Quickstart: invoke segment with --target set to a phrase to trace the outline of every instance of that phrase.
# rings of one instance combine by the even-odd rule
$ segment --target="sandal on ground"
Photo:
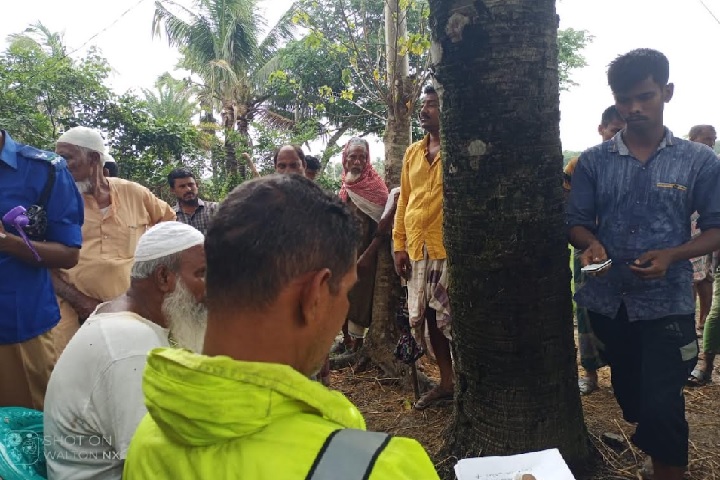
[[[578,380],[578,384],[579,390],[581,395],[588,395],[599,389],[599,387],[596,380],[594,380],[588,377],[583,377]]]
[[[694,387],[699,387],[707,385],[712,383],[712,371],[707,372],[696,368],[691,373],[686,383],[687,386]]]
[[[432,406],[439,406],[449,404],[453,399],[454,393],[453,389],[448,391],[440,389],[440,387],[435,387],[420,397],[420,399],[415,403],[414,408],[418,410],[422,410]]]

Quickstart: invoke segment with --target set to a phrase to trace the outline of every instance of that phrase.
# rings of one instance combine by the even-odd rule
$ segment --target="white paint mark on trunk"
[[[442,59],[443,53],[442,45],[438,41],[433,41],[430,48],[430,52],[432,60],[435,65],[439,64]]]
[[[462,34],[464,29],[467,25],[471,23],[470,17],[460,12],[455,12],[449,19],[446,25],[446,33],[452,42],[456,43],[462,40]]]
[[[468,152],[470,156],[481,156],[486,154],[487,150],[487,144],[480,140],[474,140],[469,144],[468,148]]]

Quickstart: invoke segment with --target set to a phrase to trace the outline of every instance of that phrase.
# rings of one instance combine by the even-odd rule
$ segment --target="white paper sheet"
[[[486,457],[462,459],[455,465],[455,472],[458,480],[515,480],[522,474],[532,474],[538,480],[576,480],[561,455],[558,449],[552,449],[543,451],[502,457]]]

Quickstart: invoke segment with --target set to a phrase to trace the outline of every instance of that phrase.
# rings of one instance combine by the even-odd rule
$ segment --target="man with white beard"
[[[108,158],[102,137],[97,130],[80,126],[69,129],[58,138],[55,152],[67,161],[68,167],[83,198],[85,219],[82,229],[83,240],[77,265],[70,270],[53,270],[52,279],[61,313],[61,320],[52,332],[56,352],[59,356],[82,322],[102,303],[113,299],[128,289],[134,253],[139,237],[150,227],[162,221],[176,220],[176,215],[172,207],[154,195],[145,187],[137,183],[115,177],[109,178],[104,176],[104,163]]]
[[[131,273],[131,284],[126,293],[111,301],[100,305],[72,339],[59,359],[51,376],[46,395],[44,423],[45,452],[49,479],[81,480],[86,479],[121,479],[127,449],[137,426],[147,411],[143,400],[142,377],[148,352],[157,347],[177,346],[198,352],[202,350],[207,314],[204,304],[206,263],[204,249],[204,235],[194,228],[179,222],[163,222],[149,229],[139,240]]]
[[[356,351],[362,346],[364,337],[372,318],[372,305],[377,264],[377,255],[375,249],[369,248],[374,240],[389,237],[386,232],[377,231],[388,197],[388,190],[386,184],[372,166],[368,143],[365,139],[354,137],[347,142],[342,154],[343,173],[342,184],[339,194],[341,199],[357,217],[361,226],[360,246],[358,250],[358,281],[350,293],[350,308],[343,330],[344,341],[333,348],[334,354],[349,350]]]

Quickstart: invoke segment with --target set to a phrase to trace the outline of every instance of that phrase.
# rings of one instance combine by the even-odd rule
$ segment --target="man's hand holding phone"
[[[600,242],[596,240],[589,245],[581,255],[580,259],[583,271],[589,275],[596,276],[604,275],[609,269],[611,265],[611,260],[608,259],[606,251]],[[598,265],[597,267],[591,268],[586,268],[586,267]]]
[[[669,267],[673,261],[672,252],[667,249],[663,250],[655,250],[649,251],[643,254],[630,265],[630,270],[639,277],[647,280],[660,278],[664,277]]]

